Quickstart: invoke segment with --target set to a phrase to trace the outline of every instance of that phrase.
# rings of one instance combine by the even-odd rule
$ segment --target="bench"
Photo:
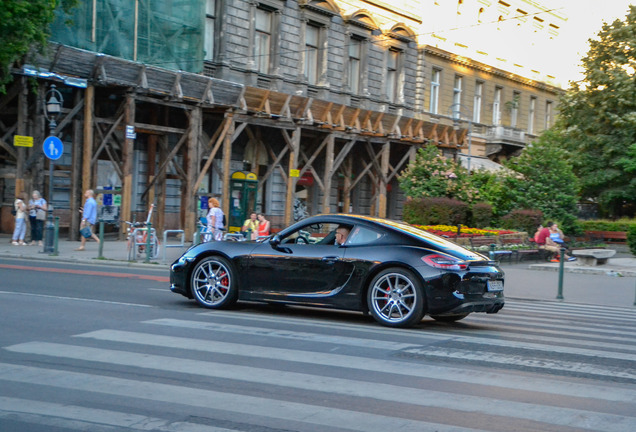
[[[589,265],[594,266],[606,264],[609,258],[610,258],[616,254],[616,250],[610,249],[581,249],[579,250],[573,250],[572,254],[577,257],[580,265]]]
[[[627,232],[623,231],[586,231],[585,233],[588,239],[592,242],[597,242],[599,243],[604,242],[618,244],[626,244],[627,240]]]
[[[491,245],[495,245],[495,250],[493,251],[495,258],[501,260],[507,258],[511,264],[514,253],[510,250],[500,250],[496,249],[496,246],[499,240],[495,237],[470,237],[471,250],[476,250],[481,247],[486,246],[490,248],[488,252],[489,254],[491,250],[492,252]]]

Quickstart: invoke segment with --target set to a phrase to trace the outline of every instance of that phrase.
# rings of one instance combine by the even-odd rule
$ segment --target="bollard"
[[[489,256],[490,260],[494,261],[495,259],[495,252],[496,244],[492,243],[494,244],[490,244]]]
[[[635,295],[634,306],[636,306],[636,294]],[[634,291],[636,292],[636,290]]]
[[[562,300],[564,299],[563,294],[563,282],[565,253],[566,249],[562,247],[560,250],[559,268],[558,291],[556,299],[558,300]]]
[[[196,229],[194,234],[194,238],[193,241],[195,245],[200,243],[201,230],[200,229]]]
[[[60,217],[56,216],[55,218],[54,227],[54,243],[53,252],[48,255],[53,256],[58,256],[58,250],[59,230],[59,221]]]
[[[45,233],[43,253],[52,253],[54,250],[54,233],[55,227],[53,219],[53,211],[50,207],[47,211],[47,217],[45,225]]]
[[[99,220],[99,236],[98,255],[98,259],[104,259],[103,252],[104,231],[104,224],[103,220]]]
[[[146,228],[147,231],[146,236],[146,257],[145,262],[148,263],[150,262],[151,252],[150,248],[151,246],[151,241],[152,223],[148,221]]]

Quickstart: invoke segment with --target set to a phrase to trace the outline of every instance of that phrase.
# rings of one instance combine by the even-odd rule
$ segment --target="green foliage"
[[[583,231],[612,231],[627,232],[632,227],[636,227],[636,219],[621,219],[616,221],[608,220],[587,220],[579,221],[579,225]]]
[[[0,93],[5,93],[5,86],[11,79],[10,69],[14,62],[19,60],[33,48],[42,48],[46,43],[49,33],[49,25],[55,18],[54,10],[61,5],[66,11],[76,5],[77,0],[3,0],[0,9]]]
[[[531,236],[533,236],[538,226],[542,224],[544,219],[543,213],[539,210],[521,210],[517,209],[512,211],[501,219],[501,227],[507,229],[527,232]]]
[[[632,224],[627,232],[627,241],[630,251],[633,255],[636,255],[636,224]]]
[[[561,143],[571,150],[574,169],[582,184],[582,198],[591,200],[600,204],[602,214],[612,217],[620,216],[625,213],[624,202],[636,202],[636,82],[634,78],[636,63],[636,6],[630,6],[625,21],[617,20],[610,24],[604,24],[596,40],[590,40],[590,49],[582,61],[585,71],[585,77],[581,86],[573,85],[562,99],[559,108],[560,112],[558,128]]]
[[[491,205],[487,203],[475,203],[472,208],[472,227],[481,228],[490,227],[491,225],[493,213],[493,209]]]
[[[477,190],[471,186],[468,172],[452,160],[444,157],[436,146],[430,145],[418,150],[415,161],[408,166],[398,177],[400,187],[407,197],[415,199],[427,197],[441,197],[454,198],[464,202],[469,203],[478,198]]]
[[[436,225],[440,224],[449,225],[466,224],[468,216],[469,209],[467,204],[454,199],[441,197],[432,198],[410,199],[405,202],[403,213],[403,218],[406,222],[417,225]]]
[[[505,165],[516,173],[504,176],[502,180],[503,186],[503,195],[507,201],[508,210],[526,208],[541,210],[546,218],[560,221],[562,227],[565,232],[569,232],[575,229],[579,186],[579,182],[569,161],[569,154],[559,146],[559,142],[553,131],[547,131],[530,145],[526,147],[519,157],[512,160]]]

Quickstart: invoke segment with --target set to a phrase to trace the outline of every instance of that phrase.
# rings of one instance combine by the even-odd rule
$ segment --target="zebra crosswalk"
[[[636,310],[543,302],[511,301],[498,315],[472,315],[457,324],[442,324],[427,319],[416,329],[387,329],[368,323],[342,322],[338,319],[306,318],[256,311],[207,311],[140,321],[134,328],[104,328],[57,339],[27,341],[3,347],[0,356],[0,430],[41,430],[237,432],[412,431],[466,432],[471,431],[588,431],[629,432],[636,430]]]

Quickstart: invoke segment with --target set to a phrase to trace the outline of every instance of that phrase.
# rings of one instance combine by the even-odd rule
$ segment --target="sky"
[[[591,38],[595,39],[602,26],[603,22],[612,22],[617,18],[624,20],[630,4],[636,5],[636,0],[544,0],[543,4],[559,9],[568,17],[568,21],[563,27],[558,41],[552,51],[547,54],[544,60],[550,64],[549,68],[553,70],[566,88],[568,81],[577,81],[583,78],[580,65],[580,59],[586,55],[589,48],[587,41]]]

